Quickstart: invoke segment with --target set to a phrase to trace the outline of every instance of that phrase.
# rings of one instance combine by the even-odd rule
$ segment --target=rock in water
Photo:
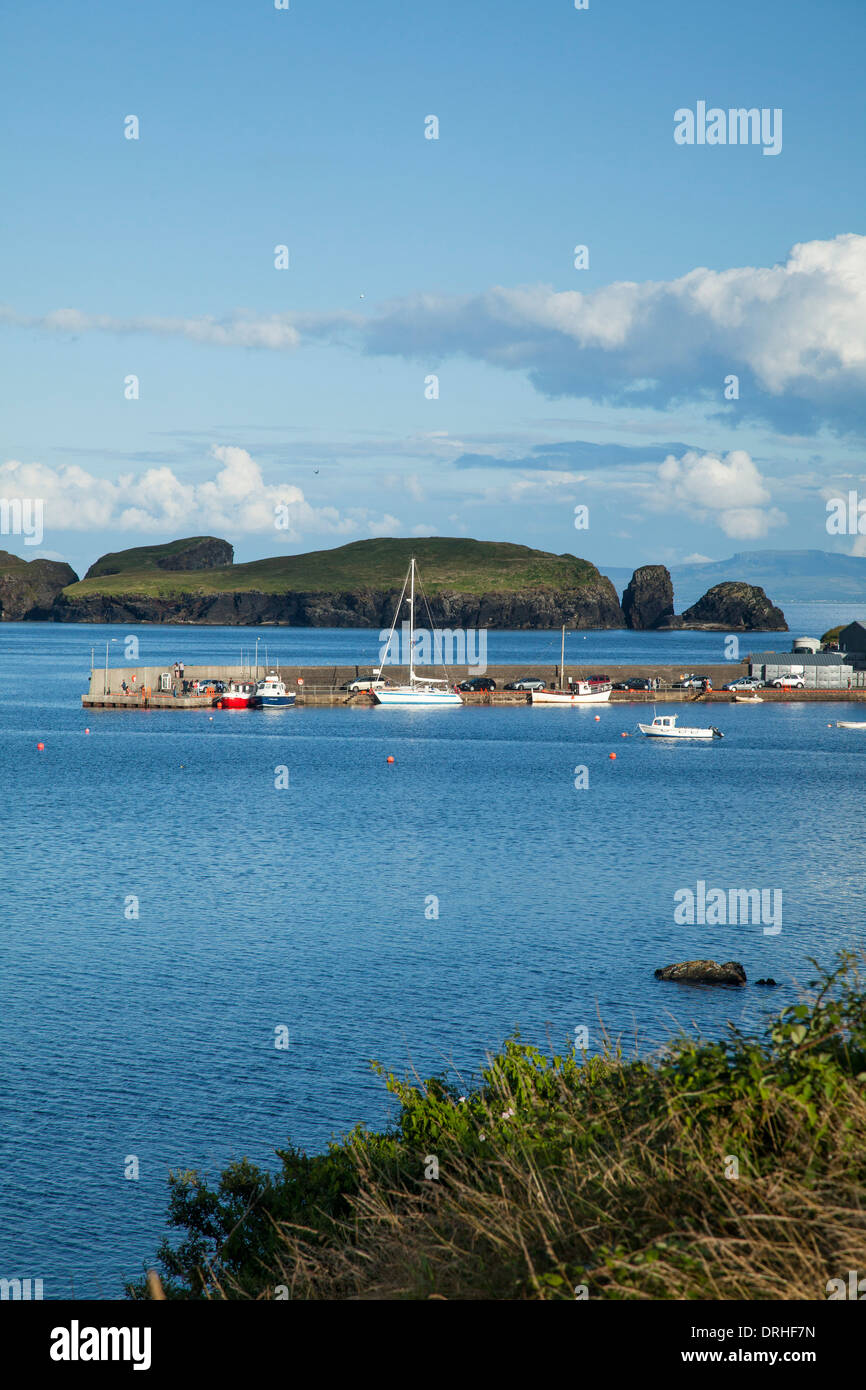
[[[788,626],[783,611],[772,604],[762,588],[742,582],[724,582],[711,587],[699,600],[681,615],[663,625],[672,627],[731,631],[788,631]]]
[[[655,970],[655,978],[665,980],[732,985],[742,985],[746,983],[746,973],[740,962],[730,961],[720,964],[712,960],[699,959],[677,963]]]
[[[635,570],[622,598],[622,609],[629,629],[638,630],[653,629],[666,619],[674,615],[672,576],[664,565],[646,565]]]

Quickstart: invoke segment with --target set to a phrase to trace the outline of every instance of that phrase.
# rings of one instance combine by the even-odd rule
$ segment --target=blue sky
[[[825,499],[864,484],[862,403],[866,374],[863,58],[866,10],[859,0],[702,4],[553,0],[542,3],[317,3],[307,0],[169,4],[45,3],[0,19],[4,101],[2,254],[0,496],[45,497],[44,551],[83,569],[102,551],[204,531],[227,536],[240,558],[325,547],[376,534],[452,534],[521,542],[619,565],[720,556],[751,547],[863,549],[866,538],[827,536]],[[753,145],[676,145],[674,111],[706,106],[782,109],[783,149],[774,157]],[[36,548],[9,534],[0,545],[31,558]],[[575,505],[589,506],[589,529],[573,528]],[[290,529],[274,527],[274,506],[288,504]],[[739,400],[723,399],[726,375],[739,377]],[[124,139],[124,117],[139,117],[140,139]],[[290,269],[274,269],[276,245],[289,246]],[[575,245],[589,247],[589,269],[573,267]],[[429,114],[439,118],[439,140],[423,138]],[[123,397],[128,375],[139,378],[139,399]],[[424,397],[428,376],[438,376],[438,400]]]

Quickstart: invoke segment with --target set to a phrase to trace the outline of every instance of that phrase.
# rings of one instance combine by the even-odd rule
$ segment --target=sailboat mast
[[[414,632],[414,604],[415,582],[415,559],[413,555],[411,559],[410,572],[410,635],[409,658],[409,682],[411,686],[415,679],[413,664]]]
[[[561,643],[561,656],[559,678],[559,683],[560,691],[564,690],[564,655],[565,633],[565,625],[562,626]]]

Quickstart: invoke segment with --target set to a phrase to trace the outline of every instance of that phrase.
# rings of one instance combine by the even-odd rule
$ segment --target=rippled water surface
[[[0,631],[0,773],[3,783],[0,1056],[0,1275],[44,1278],[46,1295],[115,1296],[153,1252],[164,1227],[167,1170],[199,1165],[212,1174],[239,1155],[266,1163],[285,1137],[313,1149],[360,1120],[377,1125],[388,1115],[387,1097],[368,1065],[438,1070],[450,1062],[468,1077],[516,1025],[529,1039],[560,1044],[581,1023],[655,1047],[678,1023],[718,1035],[728,1020],[753,1027],[812,973],[807,962],[860,939],[865,903],[862,814],[866,736],[827,727],[838,717],[866,717],[863,705],[716,706],[688,716],[720,727],[727,737],[706,745],[664,746],[634,736],[637,706],[584,709],[478,707],[432,711],[327,708],[258,712],[81,711],[91,645],[103,651],[118,629],[6,624]],[[783,893],[783,930],[767,936],[759,925],[676,926],[673,894],[702,880],[711,886],[775,888]],[[770,973],[784,984],[778,991],[689,989],[655,982],[656,965],[698,955],[741,959],[751,980]],[[230,659],[257,634],[184,628],[144,630],[141,661]],[[363,660],[375,634],[280,631],[268,639],[273,660]],[[490,660],[546,660],[551,634],[497,634]],[[590,634],[600,662],[641,658],[616,655],[637,634]],[[665,642],[693,641],[690,660],[700,659],[705,634],[677,634]],[[289,1050],[273,1047],[278,1024],[290,1030]],[[129,1155],[140,1160],[138,1181],[122,1176]],[[140,899],[138,920],[123,916],[130,894]],[[274,768],[285,765],[290,786],[276,790]],[[430,894],[439,898],[438,920],[424,917]],[[577,767],[588,769],[588,789],[574,788]]]

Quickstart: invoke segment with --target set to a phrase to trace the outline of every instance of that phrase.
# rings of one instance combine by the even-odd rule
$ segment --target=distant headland
[[[67,564],[46,560],[27,561],[0,551],[0,617],[4,621],[234,625],[270,624],[313,627],[388,627],[410,555],[417,556],[430,608],[426,615],[433,626],[459,628],[544,629],[556,628],[668,630],[678,628],[733,631],[787,631],[784,615],[758,586],[734,581],[717,584],[682,614],[674,614],[672,577],[663,565],[644,566],[635,571],[620,600],[613,583],[590,562],[567,553],[559,555],[516,544],[457,538],[373,538],[326,550],[235,564],[232,544],[217,537],[199,536],[105,554],[90,567],[82,581]]]

